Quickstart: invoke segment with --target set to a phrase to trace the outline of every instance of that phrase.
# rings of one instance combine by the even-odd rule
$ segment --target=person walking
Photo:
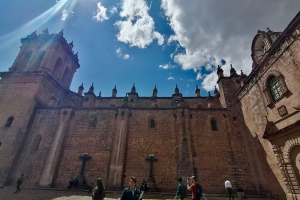
[[[225,188],[227,191],[229,198],[229,200],[231,200],[232,197],[232,200],[234,200],[232,188],[231,182],[227,179],[225,182]]]
[[[176,200],[178,198],[181,200],[187,200],[186,192],[186,188],[182,183],[182,178],[180,177],[177,178],[178,184],[175,198],[173,199]]]
[[[129,179],[129,186],[123,190],[122,195],[120,200],[138,200],[142,198],[142,196],[140,196],[140,192],[136,187],[136,185],[137,179],[133,176],[132,175]]]
[[[17,189],[14,193],[20,192],[21,191],[20,187],[23,181],[23,179],[24,175],[22,173],[21,176],[17,181],[17,186],[16,187]]]
[[[187,188],[188,190],[192,190],[192,200],[200,200],[202,196],[202,187],[197,183],[196,178],[195,176],[194,176],[189,177],[188,175],[187,180]],[[191,185],[190,186],[189,181],[191,181]]]
[[[92,195],[92,199],[95,200],[103,200],[105,197],[105,191],[102,180],[101,178],[98,178],[96,183],[96,187],[93,190]]]

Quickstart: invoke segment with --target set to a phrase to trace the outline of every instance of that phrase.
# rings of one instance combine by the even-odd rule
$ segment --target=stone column
[[[72,110],[70,109],[63,109],[61,111],[59,123],[51,144],[51,147],[47,156],[45,164],[42,173],[39,183],[40,186],[45,187],[51,187],[55,170],[57,165],[60,152],[61,151],[64,138],[66,131],[67,126],[71,117]]]
[[[111,161],[109,169],[108,184],[108,189],[121,189],[122,187],[122,182],[123,170],[125,155],[125,150],[127,141],[128,123],[128,118],[130,114],[128,109],[120,109],[118,115],[117,121],[116,127],[117,125],[116,133],[114,137],[114,141],[112,150]]]

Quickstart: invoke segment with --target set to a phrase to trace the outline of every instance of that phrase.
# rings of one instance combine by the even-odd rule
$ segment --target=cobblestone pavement
[[[16,187],[0,187],[0,200],[92,200],[91,194],[87,194],[87,191],[69,190],[42,189],[33,189],[21,188],[21,192],[15,193]],[[173,200],[174,196],[166,195],[168,196],[154,198],[154,195],[146,194],[142,199],[153,200],[163,199],[166,200]],[[121,195],[121,191],[120,193],[107,193],[105,200],[119,200]],[[206,195],[200,200],[228,200],[227,196],[218,197],[216,196]],[[248,197],[248,200],[268,200],[268,198],[257,198],[259,197],[254,198]],[[190,199],[192,198],[187,198]]]
[[[21,192],[15,193],[16,188],[10,187],[3,187],[5,188],[0,188],[0,200],[92,200],[91,195],[86,192],[81,191],[69,190],[43,190],[23,189],[21,187]],[[116,200],[116,198],[104,198],[108,200],[112,199]]]

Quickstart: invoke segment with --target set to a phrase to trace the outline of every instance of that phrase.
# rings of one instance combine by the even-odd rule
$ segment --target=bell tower
[[[78,54],[73,52],[73,42],[68,43],[63,36],[63,30],[56,34],[49,34],[47,29],[40,34],[34,32],[26,37],[21,39],[21,45],[20,50],[15,60],[9,70],[4,72],[0,72],[0,97],[1,101],[0,108],[0,136],[1,140],[0,163],[0,186],[5,185],[9,185],[15,181],[21,172],[20,163],[24,162],[25,157],[20,157],[21,153],[25,147],[27,139],[30,135],[30,130],[36,114],[39,108],[50,107],[59,107],[67,104],[69,100],[70,94],[74,94],[69,89],[74,74],[79,67]]]
[[[79,67],[78,53],[75,54],[73,51],[73,42],[68,43],[63,36],[63,30],[56,34],[49,34],[48,29],[41,32],[41,34],[37,35],[36,31],[32,33],[26,37],[21,39],[21,44],[20,51],[15,60],[9,71],[13,73],[32,72],[44,72],[53,77],[59,84],[68,89],[69,89],[74,74]]]

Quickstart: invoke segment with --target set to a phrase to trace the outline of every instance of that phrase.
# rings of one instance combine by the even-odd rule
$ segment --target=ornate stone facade
[[[159,87],[155,86],[150,97],[140,97],[137,92],[138,86],[133,85],[131,91],[121,97],[117,97],[117,86],[113,88],[111,97],[95,96],[93,84],[85,94],[83,84],[79,87],[77,93],[70,91],[69,87],[75,72],[79,67],[78,54],[72,51],[73,42],[67,43],[62,32],[55,34],[49,34],[47,29],[37,36],[35,32],[21,40],[22,44],[19,54],[8,72],[1,72],[0,89],[0,128],[0,185],[12,185],[22,172],[25,176],[27,187],[66,187],[70,178],[77,176],[81,181],[84,177],[89,183],[101,176],[109,190],[119,190],[127,185],[128,178],[132,175],[138,177],[138,185],[146,178],[156,187],[155,191],[174,192],[176,187],[176,176],[196,175],[203,187],[206,193],[225,194],[224,182],[227,177],[235,187],[242,186],[247,194],[265,195],[269,194],[278,199],[299,197],[299,129],[300,112],[293,107],[299,107],[300,75],[298,63],[300,59],[300,14],[298,14],[283,32],[259,31],[251,44],[254,51],[263,44],[263,53],[253,52],[254,67],[250,75],[238,75],[232,66],[230,77],[224,77],[223,70],[219,67],[217,73],[219,77],[219,92],[216,88],[214,96],[201,97],[198,85],[195,90],[196,97],[183,97],[177,85],[173,94],[168,97],[157,97]],[[149,154],[157,159],[149,172]],[[86,155],[90,159],[82,161],[82,155]]]

